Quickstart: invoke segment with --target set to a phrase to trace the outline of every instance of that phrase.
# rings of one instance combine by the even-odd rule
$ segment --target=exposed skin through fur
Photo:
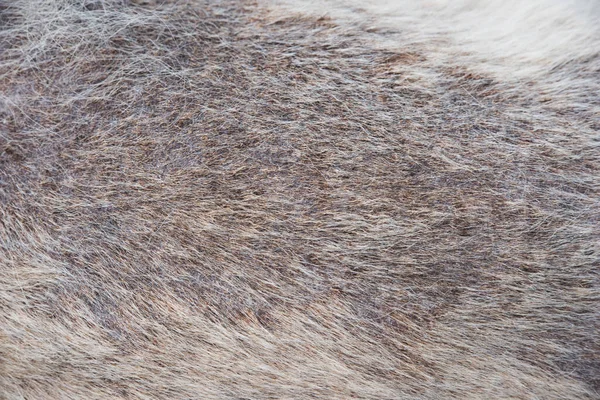
[[[598,76],[598,48],[590,27],[588,48],[566,53],[562,71],[542,69],[533,55],[513,64],[527,69],[511,78],[511,63],[472,43],[459,52],[461,35],[441,30],[439,35],[423,29],[432,14],[388,14],[386,20],[374,9],[333,8],[301,12],[281,2],[219,1],[168,2],[101,0],[0,0],[0,399],[491,399],[600,399],[599,165]],[[572,48],[582,49],[578,34]]]

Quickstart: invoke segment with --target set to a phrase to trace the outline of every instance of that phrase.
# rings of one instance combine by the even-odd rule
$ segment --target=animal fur
[[[250,1],[0,0],[0,399],[530,399],[600,399],[600,116],[600,37],[597,6],[592,2],[464,0],[456,1]]]

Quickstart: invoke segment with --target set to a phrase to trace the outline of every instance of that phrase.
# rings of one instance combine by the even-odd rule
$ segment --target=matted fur
[[[492,399],[600,399],[600,286],[598,269],[600,236],[599,36],[593,2],[540,0],[503,5],[498,1],[365,2],[249,1],[0,0],[0,399]]]

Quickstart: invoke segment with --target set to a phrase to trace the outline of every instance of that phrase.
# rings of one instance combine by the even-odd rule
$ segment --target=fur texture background
[[[0,399],[491,399],[600,399],[600,184],[600,39],[595,2],[539,0],[528,2],[475,1],[250,1],[0,0]]]

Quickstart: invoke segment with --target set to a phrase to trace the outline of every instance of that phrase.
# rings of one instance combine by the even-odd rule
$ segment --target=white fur
[[[544,96],[551,96],[551,100],[558,105],[576,101],[600,90],[596,77],[600,64],[597,56],[600,51],[600,3],[590,0],[538,0],[530,1],[508,0],[435,0],[423,1],[401,0],[327,0],[273,0],[271,4],[279,12],[297,11],[329,16],[337,21],[348,24],[360,24],[379,29],[382,33],[377,37],[374,45],[394,50],[427,49],[428,64],[449,65],[465,65],[473,71],[492,75],[509,83],[524,86],[535,85]]]

